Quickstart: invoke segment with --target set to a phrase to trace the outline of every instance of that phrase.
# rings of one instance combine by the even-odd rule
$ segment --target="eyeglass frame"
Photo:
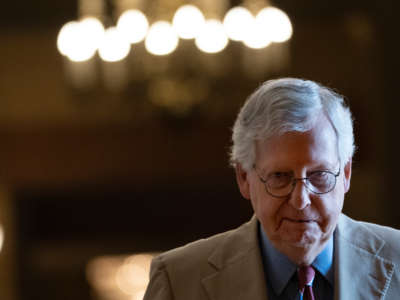
[[[285,198],[292,194],[298,181],[305,181],[305,186],[307,190],[315,194],[319,195],[326,194],[330,192],[335,189],[337,181],[337,178],[340,174],[341,168],[339,165],[339,169],[336,174],[332,172],[327,170],[323,170],[315,171],[316,172],[325,172],[335,176],[335,181],[333,187],[329,190],[325,192],[316,192],[309,188],[307,182],[309,182],[309,177],[301,177],[297,178],[293,176],[292,176],[290,184],[292,185],[292,189],[291,190],[287,195],[279,196],[273,195],[268,189],[267,184],[267,180],[261,177],[257,171],[256,165],[254,164],[253,163],[253,168],[259,179],[263,184],[266,191],[270,196],[277,198]]]

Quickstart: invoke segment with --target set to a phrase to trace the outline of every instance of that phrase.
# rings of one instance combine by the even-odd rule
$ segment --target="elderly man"
[[[150,275],[150,281],[144,300],[227,300],[242,299],[246,300],[287,299],[400,299],[400,231],[373,224],[355,221],[341,213],[345,194],[350,187],[354,142],[351,113],[345,105],[342,97],[331,90],[314,82],[291,78],[284,78],[266,82],[250,96],[239,113],[233,129],[231,160],[236,172],[236,178],[241,194],[251,202],[255,215],[249,222],[234,230],[211,237],[162,254],[153,260]]]

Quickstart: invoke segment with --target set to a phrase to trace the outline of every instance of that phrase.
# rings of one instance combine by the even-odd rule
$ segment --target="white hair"
[[[352,158],[355,148],[354,141],[352,115],[342,96],[330,89],[312,81],[293,78],[282,78],[267,81],[249,96],[239,113],[233,127],[231,155],[230,159],[233,166],[239,163],[248,172],[256,160],[255,142],[265,140],[275,135],[279,135],[291,131],[304,132],[311,129],[317,117],[322,113],[328,118],[336,134],[338,154],[342,167]]]

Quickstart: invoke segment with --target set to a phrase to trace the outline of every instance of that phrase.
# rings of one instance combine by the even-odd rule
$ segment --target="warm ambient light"
[[[211,19],[206,21],[199,35],[195,41],[196,46],[202,51],[208,53],[216,53],[221,51],[227,46],[228,42],[228,38],[225,32],[224,28],[222,24],[219,20]]]
[[[133,300],[143,300],[145,294],[145,290],[139,292],[138,291],[132,299]]]
[[[110,62],[114,62],[122,60],[129,54],[130,49],[130,45],[124,38],[122,34],[118,31],[116,27],[109,27],[105,32],[104,37],[100,45],[99,50],[99,54],[101,58],[105,61]]]
[[[122,300],[128,299],[133,300],[142,300],[149,280],[150,263],[154,255],[148,254],[135,254],[137,255],[125,256],[105,256],[95,258],[88,263],[86,271],[88,280],[91,285],[99,296],[99,300],[111,299]]]
[[[226,32],[229,38],[234,41],[243,41],[250,30],[251,30],[252,22],[254,22],[254,18],[250,11],[243,7],[238,6],[234,7],[228,11],[224,18],[223,23]]]
[[[138,43],[144,40],[148,30],[149,24],[147,19],[145,15],[139,10],[130,9],[124,12],[118,19],[117,28],[130,43]]]
[[[0,253],[3,247],[4,241],[4,230],[2,226],[0,224]]]
[[[60,53],[65,56],[70,52],[70,48],[74,38],[74,28],[78,22],[74,21],[71,21],[62,26],[61,30],[59,32],[57,39],[57,47]]]
[[[88,60],[93,57],[99,45],[101,39],[104,33],[104,28],[101,22],[97,19],[92,17],[87,17],[78,22],[69,22],[62,27],[58,35],[57,44],[59,51],[73,61],[79,62]]]
[[[145,46],[148,52],[155,55],[166,55],[171,53],[178,47],[179,37],[183,39],[195,39],[196,46],[202,51],[208,53],[216,53],[222,51],[227,45],[230,39],[234,41],[241,41],[248,47],[255,49],[265,48],[272,42],[278,43],[287,41],[291,38],[293,31],[292,24],[286,13],[279,9],[271,6],[264,8],[254,17],[249,10],[241,6],[234,7],[227,12],[223,21],[223,27],[220,21],[215,19],[205,21],[204,16],[200,9],[193,5],[183,5],[175,12],[172,22],[162,21],[155,22],[150,28],[147,18],[140,10],[132,9],[125,11],[119,18],[116,27],[120,35],[112,30],[105,36],[104,25],[95,17],[86,17],[79,21],[69,22],[62,27],[57,37],[57,46],[60,53],[72,61],[79,62],[91,59],[98,50],[102,59],[109,61],[115,61],[122,60],[128,53],[130,49],[127,44],[134,44],[145,40]]]
[[[281,10],[277,8],[273,7],[266,7],[259,12],[256,17],[256,21],[258,25],[266,30],[269,37],[272,42],[284,42],[290,39],[292,35],[292,25],[288,16]]]
[[[151,26],[148,32],[145,42],[145,46],[148,52],[155,55],[166,55],[171,53],[177,48],[179,39],[175,31],[170,23],[165,21],[158,21]]]
[[[182,5],[176,12],[173,18],[173,26],[177,33],[180,38],[185,39],[191,39],[196,37],[199,33],[205,21],[203,14],[196,6],[192,5]]]
[[[69,22],[62,27],[58,35],[57,44],[59,51],[73,61],[85,61],[90,59],[95,54],[104,30],[103,26],[99,20],[89,17],[91,18],[85,18],[78,22],[75,21]]]
[[[244,44],[248,47],[254,49],[261,49],[266,47],[270,45],[271,41],[271,39],[268,31],[263,26],[258,23],[256,19],[255,18],[251,24],[250,24],[248,32],[243,41]]]
[[[149,270],[140,265],[133,263],[127,262],[121,266],[120,266],[116,274],[116,282],[119,289],[125,293],[129,295],[134,295],[138,292],[143,291],[146,287],[149,281],[148,274]]]

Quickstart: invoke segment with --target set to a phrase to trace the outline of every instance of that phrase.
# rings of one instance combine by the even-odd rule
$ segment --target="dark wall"
[[[15,2],[5,4],[9,13],[0,23],[0,57],[4,57],[0,69],[0,125],[2,178],[12,191],[16,227],[18,280],[17,285],[21,299],[89,299],[90,293],[85,278],[85,267],[89,259],[98,255],[165,250],[239,225],[251,216],[250,204],[241,198],[236,187],[233,171],[228,165],[231,127],[240,104],[263,80],[278,76],[294,76],[312,79],[334,88],[345,96],[354,115],[357,149],[354,159],[352,186],[345,202],[344,212],[355,218],[400,228],[399,202],[397,198],[397,173],[399,169],[397,112],[399,107],[396,95],[399,45],[396,39],[398,4],[393,1],[281,1],[275,3],[286,10],[293,22],[294,34],[289,44],[290,62],[285,68],[254,78],[245,77],[235,60],[226,62],[224,75],[217,77],[200,76],[208,87],[207,99],[185,115],[177,115],[148,103],[145,90],[151,82],[146,79],[137,79],[121,93],[110,93],[102,87],[82,93],[72,90],[65,80],[62,60],[55,47],[57,31],[64,22],[75,17],[75,1],[39,1],[39,5],[27,4],[19,16]],[[100,108],[114,112],[101,119]],[[232,45],[226,51],[234,54],[238,45]]]

